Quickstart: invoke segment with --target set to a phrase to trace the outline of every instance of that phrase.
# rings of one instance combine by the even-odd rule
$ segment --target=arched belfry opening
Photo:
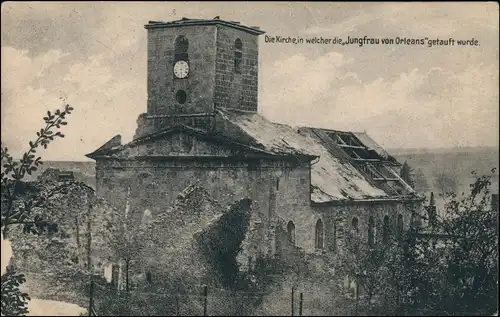
[[[183,60],[187,61],[188,59],[188,54],[189,42],[187,38],[183,35],[178,35],[175,41],[175,51],[174,62],[179,60]]]

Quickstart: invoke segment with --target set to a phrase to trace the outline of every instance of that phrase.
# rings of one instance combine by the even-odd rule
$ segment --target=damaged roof
[[[300,155],[313,157],[317,157],[316,153],[310,149],[311,141],[299,135],[297,131],[289,125],[274,123],[257,113],[223,108],[218,108],[216,111],[221,120],[224,124],[223,128],[218,131],[226,136],[243,142],[247,142],[253,146],[276,155]]]
[[[365,132],[352,132],[353,135],[366,147],[374,151],[379,155],[385,159],[389,159],[390,156],[388,152],[387,152],[379,145]]]
[[[228,153],[222,154],[222,157],[230,157],[243,154],[243,156],[251,152],[263,155],[267,157],[272,156],[287,156],[309,161],[315,157],[308,153],[299,149],[290,147],[278,149],[264,146],[231,122],[227,121],[225,117],[219,118],[218,129],[215,131],[209,131],[184,125],[177,125],[139,137],[126,144],[121,145],[121,136],[117,135],[93,152],[85,155],[93,159],[113,159],[117,160],[140,159],[165,159],[169,157],[176,157],[180,154],[164,148],[158,154],[151,150],[141,151],[142,150],[133,151],[133,149],[146,144],[151,144],[157,142],[162,142],[173,134],[180,132],[195,136],[199,139],[220,145],[225,144],[231,148],[231,154]],[[216,153],[203,153],[197,152],[196,157],[207,156],[212,156]],[[216,155],[221,158],[221,152]]]
[[[393,168],[401,165],[397,160],[386,152],[365,133],[357,133],[305,127],[300,127],[299,131],[302,135],[306,135],[315,140],[322,152],[318,164],[321,168],[312,166],[312,200],[318,203],[347,199],[354,200],[383,199],[412,196],[416,193],[399,175],[398,171]],[[362,143],[358,135],[369,144]]]
[[[385,191],[370,184],[357,169],[346,161],[343,161],[328,151],[326,147],[313,136],[308,133],[299,133],[299,130],[283,124],[273,123],[257,113],[236,111],[238,110],[218,109],[218,113],[225,119],[238,127],[253,139],[254,145],[278,155],[294,153],[307,154],[311,156],[320,157],[318,161],[313,163],[311,167],[311,198],[313,202],[321,203],[336,200],[353,200],[381,198],[390,197]]]
[[[184,131],[192,131],[212,137],[216,140],[230,140],[232,144],[245,147],[252,150],[256,150],[269,155],[284,156],[294,156],[301,160],[311,161],[311,202],[318,203],[402,198],[414,195],[414,190],[400,178],[398,172],[392,168],[400,164],[365,133],[355,133],[305,127],[296,128],[283,124],[271,122],[258,113],[224,108],[217,108],[215,130],[210,132],[203,132],[197,129],[185,127]],[[116,137],[109,142],[108,147],[102,147],[88,156],[94,158],[119,158],[118,153],[129,147],[144,142],[152,142],[155,138],[164,137],[171,131],[176,129],[171,129],[157,132],[134,140],[127,145],[118,145]]]

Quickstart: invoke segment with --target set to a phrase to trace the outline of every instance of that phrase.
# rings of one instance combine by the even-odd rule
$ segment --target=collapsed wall
[[[208,194],[205,189],[197,185],[193,185],[186,188],[178,197],[173,208],[158,216],[148,228],[149,232],[146,236],[150,237],[143,255],[144,267],[160,279],[168,278],[177,280],[183,284],[203,284],[228,285],[238,273],[239,268],[236,258],[241,249],[241,243],[247,231],[251,209],[251,201],[247,199],[242,199],[227,207],[223,207]]]
[[[239,273],[239,264],[237,260],[237,256],[242,250],[241,246],[249,225],[249,221],[251,213],[251,201],[247,198],[234,203],[228,207],[227,211],[211,223],[207,224],[206,229],[196,234],[194,238],[198,241],[198,245],[205,259],[210,266],[216,280],[223,287],[234,287],[238,283]]]

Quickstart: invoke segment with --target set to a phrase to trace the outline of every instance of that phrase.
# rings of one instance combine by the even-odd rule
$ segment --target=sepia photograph
[[[498,316],[499,154],[499,2],[334,2],[54,1],[6,1],[1,6],[1,316]]]

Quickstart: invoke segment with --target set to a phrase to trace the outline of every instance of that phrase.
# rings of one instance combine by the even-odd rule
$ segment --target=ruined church
[[[124,208],[128,200],[132,214],[139,222],[146,211],[153,218],[173,205],[177,196],[185,189],[194,184],[201,186],[223,206],[238,200],[247,199],[252,202],[252,234],[247,237],[245,252],[249,258],[262,254],[272,255],[279,251],[276,231],[280,229],[287,234],[289,241],[304,252],[318,255],[337,252],[339,238],[345,228],[353,228],[365,234],[368,244],[378,240],[388,226],[400,231],[412,221],[408,206],[418,206],[422,199],[400,176],[400,163],[365,133],[309,127],[294,127],[269,121],[259,113],[258,96],[259,64],[259,36],[266,33],[258,27],[242,25],[238,22],[220,20],[184,19],[168,22],[151,21],[144,27],[147,31],[147,111],[138,117],[134,140],[122,145],[119,134],[87,156],[96,161],[96,193],[118,208]]]

